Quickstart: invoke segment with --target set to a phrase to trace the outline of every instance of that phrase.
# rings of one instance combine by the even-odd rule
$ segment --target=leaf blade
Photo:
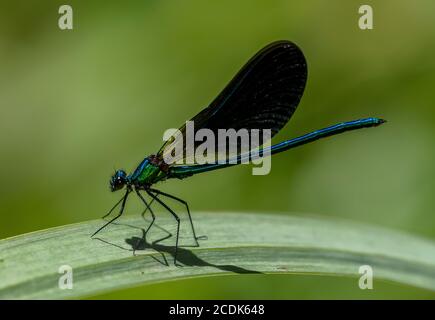
[[[77,298],[111,290],[149,283],[228,273],[302,273],[333,274],[357,276],[359,267],[364,264],[372,265],[375,279],[384,279],[429,289],[435,290],[435,244],[431,241],[399,232],[340,220],[314,217],[261,214],[207,213],[195,216],[197,235],[207,234],[208,240],[201,241],[201,248],[180,248],[178,261],[186,267],[172,266],[173,238],[151,246],[151,239],[140,242],[146,223],[139,217],[125,217],[119,225],[113,225],[106,229],[100,240],[91,240],[90,235],[103,221],[97,220],[59,227],[5,239],[0,241],[0,298],[55,298]],[[73,268],[74,290],[60,290],[58,286],[58,268],[65,263]],[[158,216],[160,226],[170,226],[174,222],[167,218]],[[152,232],[156,239],[165,234],[163,230],[153,227]],[[133,257],[132,245],[138,244],[139,249]],[[189,241],[187,233],[182,240]]]

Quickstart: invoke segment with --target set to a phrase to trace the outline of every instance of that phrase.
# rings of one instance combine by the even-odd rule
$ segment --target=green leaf
[[[200,247],[180,247],[178,260],[182,266],[173,266],[174,236],[153,245],[152,242],[167,235],[167,228],[174,234],[174,221],[159,214],[157,218],[158,225],[153,226],[145,242],[143,238],[144,230],[149,223],[138,217],[125,217],[117,224],[112,224],[101,232],[100,239],[91,239],[90,235],[104,222],[99,220],[68,225],[0,240],[0,298],[36,298],[40,299],[75,298],[87,296],[106,291],[143,284],[227,273],[308,273],[359,276],[359,267],[366,264],[372,266],[375,283],[379,278],[428,289],[435,290],[435,243],[424,239],[395,231],[339,220],[314,217],[261,214],[204,213],[194,215],[197,236],[207,235],[208,239],[199,240]],[[63,265],[70,265],[73,271],[73,289],[59,289],[59,267]],[[184,222],[180,245],[188,245],[193,243],[188,224]],[[135,245],[137,249],[134,256],[132,249]],[[359,285],[356,277],[355,286]]]

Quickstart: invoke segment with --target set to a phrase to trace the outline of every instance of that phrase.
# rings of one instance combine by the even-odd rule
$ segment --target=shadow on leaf
[[[142,234],[142,237],[135,236],[130,238],[126,238],[125,241],[132,249],[126,248],[120,245],[112,243],[106,240],[99,238],[95,238],[95,239],[124,250],[132,251],[135,256],[137,251],[141,251],[149,249],[154,250],[161,255],[161,260],[154,256],[151,256],[153,259],[165,266],[170,266],[164,253],[171,255],[173,258],[175,251],[175,247],[164,245],[159,243],[173,236],[170,232],[156,224],[153,225],[168,234],[162,238],[149,243],[146,239],[147,231],[145,229],[135,226],[117,223],[118,225],[122,225],[141,230]],[[178,248],[177,260],[181,265],[176,265],[181,267],[185,266],[212,267],[228,272],[243,274],[261,274],[262,272],[247,269],[233,265],[223,265],[213,264],[206,261],[199,257],[190,250],[180,246]],[[196,238],[199,240],[207,238],[205,236]]]

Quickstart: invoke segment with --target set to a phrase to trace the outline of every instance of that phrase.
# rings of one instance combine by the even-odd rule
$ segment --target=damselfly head
[[[121,169],[122,170],[116,170],[113,176],[111,177],[110,182],[110,188],[112,192],[119,190],[123,188],[127,182],[127,175],[125,171]]]

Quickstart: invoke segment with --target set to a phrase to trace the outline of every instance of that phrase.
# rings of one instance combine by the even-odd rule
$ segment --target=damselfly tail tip
[[[377,118],[377,122],[376,125],[380,125],[387,122],[387,120],[381,118]]]

